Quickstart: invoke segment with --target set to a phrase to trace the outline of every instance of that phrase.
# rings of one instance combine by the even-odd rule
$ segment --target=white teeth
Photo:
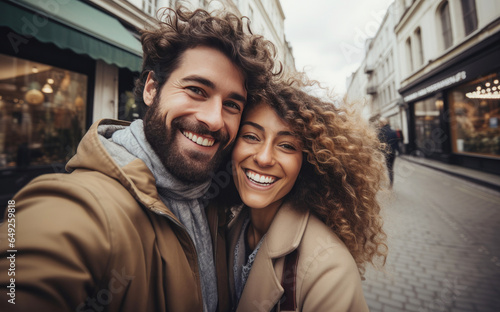
[[[253,172],[247,171],[245,173],[249,179],[253,181],[254,182],[261,184],[271,184],[275,182],[275,178],[273,177],[261,175]]]
[[[214,145],[215,141],[216,140],[204,138],[195,134],[192,134],[194,133],[184,131],[183,134],[186,138],[188,138],[195,143],[196,143],[199,145],[209,147]]]

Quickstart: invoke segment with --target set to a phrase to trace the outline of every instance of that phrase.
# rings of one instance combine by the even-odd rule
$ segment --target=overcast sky
[[[311,79],[315,79],[332,89],[338,95],[343,95],[346,90],[346,78],[359,67],[364,55],[364,40],[374,36],[392,0],[280,0],[285,16],[285,37],[291,43],[297,69],[306,71]]]

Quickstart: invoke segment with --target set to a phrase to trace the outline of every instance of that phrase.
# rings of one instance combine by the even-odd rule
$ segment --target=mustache
[[[217,130],[219,131],[210,131],[207,126],[201,123],[191,123],[181,118],[177,118],[172,121],[172,127],[175,128],[200,134],[206,136],[211,136],[216,141],[226,143],[229,141],[229,134],[225,131]]]

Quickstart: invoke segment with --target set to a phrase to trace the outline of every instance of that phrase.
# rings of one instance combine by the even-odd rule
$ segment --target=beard
[[[144,129],[146,138],[149,143],[167,171],[183,182],[192,183],[197,183],[206,181],[211,176],[222,160],[228,153],[231,149],[234,141],[228,144],[230,138],[226,131],[220,131],[212,132],[203,124],[190,122],[184,118],[180,117],[173,120],[169,128],[167,127],[165,118],[168,114],[163,118],[161,112],[159,102],[159,94],[154,99],[151,107],[149,108],[144,117]],[[215,140],[215,143],[219,143],[219,148],[213,156],[197,151],[182,151],[178,141],[180,136],[175,134],[184,130],[208,136],[212,136]]]

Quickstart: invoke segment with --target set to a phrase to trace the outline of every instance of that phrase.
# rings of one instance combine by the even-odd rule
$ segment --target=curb
[[[443,168],[429,163],[421,162],[414,160],[407,156],[401,155],[397,157],[399,158],[412,163],[426,167],[460,178],[468,181],[488,188],[496,191],[500,192],[500,184],[496,184],[482,179],[461,173],[455,172],[450,169]],[[499,179],[500,181],[500,176]]]

